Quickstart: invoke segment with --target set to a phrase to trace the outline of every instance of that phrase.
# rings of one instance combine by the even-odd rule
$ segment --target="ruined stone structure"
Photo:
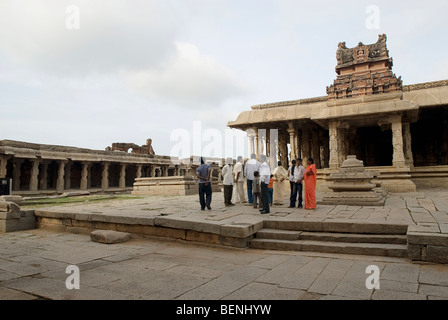
[[[261,129],[279,129],[278,155],[271,155],[271,162],[279,158],[286,165],[292,158],[312,156],[318,169],[319,188],[328,190],[326,181],[332,173],[336,172],[348,155],[354,155],[364,163],[368,170],[379,170],[383,186],[391,192],[404,192],[415,191],[417,186],[448,186],[448,133],[446,129],[448,121],[448,81],[441,81],[404,86],[400,77],[396,77],[392,72],[392,60],[389,56],[385,35],[380,35],[376,44],[366,45],[360,43],[356,48],[347,48],[344,43],[339,44],[337,55],[336,79],[332,85],[327,88],[327,96],[253,106],[251,111],[242,112],[235,121],[229,122],[228,126],[246,131],[253,150],[258,153],[259,138],[257,132]]]
[[[132,154],[146,155],[150,155],[154,156],[155,154],[154,150],[152,146],[152,139],[147,139],[146,144],[147,145],[139,146],[133,143],[114,143],[113,142],[112,147],[108,147],[107,146],[106,151],[116,151],[129,152],[130,149]]]
[[[131,191],[136,178],[149,177],[163,177],[184,175],[186,171],[186,166],[167,156],[156,156],[148,152],[153,152],[150,139],[146,146],[140,147],[139,152],[129,153],[121,151],[101,151],[71,147],[46,145],[6,140],[1,140],[0,145],[0,178],[8,178],[12,179],[13,194],[29,195],[63,193],[68,190],[83,190],[93,192],[114,192]]]

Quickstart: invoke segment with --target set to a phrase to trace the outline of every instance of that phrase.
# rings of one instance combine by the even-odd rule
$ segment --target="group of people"
[[[298,207],[303,209],[303,184],[305,184],[305,209],[316,209],[316,197],[315,192],[317,176],[316,167],[311,157],[307,159],[307,165],[306,170],[302,165],[302,159],[294,160],[287,171],[279,161],[278,165],[272,172],[268,163],[265,155],[259,156],[259,161],[254,153],[244,166],[243,156],[238,157],[235,166],[232,158],[228,158],[225,165],[222,170],[222,175],[224,191],[224,202],[227,207],[234,206],[235,199],[239,199],[239,202],[252,204],[254,208],[259,208],[261,214],[269,214],[271,205],[283,205],[285,192],[284,188],[286,179],[289,179],[291,188],[290,201],[290,208],[295,207],[296,201],[298,196]],[[197,176],[199,180],[199,194],[201,210],[211,210],[212,191],[211,184],[211,168],[201,157],[201,164],[196,171]],[[245,197],[244,184],[245,180],[247,189],[247,201]]]

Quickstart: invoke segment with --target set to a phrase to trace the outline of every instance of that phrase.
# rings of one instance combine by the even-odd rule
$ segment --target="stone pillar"
[[[406,163],[405,158],[403,146],[403,133],[402,116],[399,115],[391,117],[392,127],[392,132],[393,154],[393,166],[400,168],[406,167]]]
[[[150,176],[153,177],[155,177],[156,173],[156,169],[155,165],[151,165],[151,172]]]
[[[304,160],[309,157],[311,156],[310,143],[309,129],[310,128],[306,127],[302,130],[302,156]],[[304,161],[303,163],[305,164],[306,162]]]
[[[138,179],[142,177],[142,167],[144,166],[140,165],[137,165],[136,168],[136,178]]]
[[[283,166],[287,168],[288,168],[289,164],[288,158],[287,147],[287,138],[283,131],[279,131],[279,139],[278,143],[279,147],[278,148],[278,158],[282,163]]]
[[[297,154],[295,140],[295,134],[296,130],[295,130],[292,122],[290,122],[288,123],[289,127],[287,130],[288,133],[290,138],[290,145],[291,159],[297,159]]]
[[[301,130],[297,130],[296,135],[296,158],[302,158],[302,132]]]
[[[339,165],[343,165],[341,164],[346,160],[347,156],[348,149],[347,146],[347,130],[348,130],[350,126],[347,122],[344,122],[339,124],[338,137],[338,151]]]
[[[180,176],[180,167],[181,166],[177,165],[175,167],[175,176]]]
[[[105,191],[109,189],[109,163],[103,163],[102,177],[102,181],[101,186],[103,191]]]
[[[80,189],[83,190],[87,190],[89,185],[88,180],[89,167],[89,163],[87,162],[82,162],[82,169],[81,176]]]
[[[4,155],[0,155],[0,178],[6,178],[7,170],[7,165],[8,157]]]
[[[330,121],[329,124],[329,142],[330,156],[329,163],[330,169],[334,170],[338,169],[340,164],[339,161],[338,130],[339,122],[337,121]]]
[[[249,141],[250,151],[250,155],[254,154],[255,152],[255,142],[254,144],[255,133],[251,130],[250,129],[248,133],[247,131],[247,136]]]
[[[317,128],[313,128],[311,129],[312,139],[311,148],[312,148],[311,152],[311,156],[313,159],[317,169],[319,169],[321,168],[320,157],[320,153],[319,136],[319,132]]]
[[[65,190],[69,190],[71,187],[71,172],[72,162],[70,161],[68,161],[65,166]]]
[[[21,166],[23,162],[23,159],[14,159],[13,162],[13,190],[15,191],[19,191],[20,189],[20,184],[21,170]]]
[[[56,186],[56,190],[58,193],[62,193],[64,191],[65,181],[65,167],[67,162],[65,161],[60,161],[59,164],[58,170],[58,174]]]
[[[410,122],[404,122],[403,125],[403,135],[405,162],[408,167],[413,168],[414,166],[413,154],[412,149],[412,139],[410,126]]]
[[[35,159],[34,159],[30,161],[32,162],[32,164],[30,182],[30,191],[37,191],[38,189],[38,183],[39,165],[39,160]]]
[[[119,188],[123,189],[126,188],[126,169],[127,165],[125,164],[121,164],[121,167],[119,181]]]
[[[254,127],[256,128],[253,128],[254,132],[255,132],[254,139],[255,149],[255,153],[257,157],[257,159],[260,154],[259,153],[259,139],[258,128]]]
[[[42,164],[41,178],[39,182],[39,189],[41,190],[45,190],[47,189],[47,185],[48,167],[48,163],[44,162]]]
[[[169,166],[165,166],[163,169],[163,175],[164,177],[168,177],[168,172]]]

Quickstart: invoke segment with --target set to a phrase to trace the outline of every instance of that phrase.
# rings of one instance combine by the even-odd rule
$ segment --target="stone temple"
[[[403,85],[403,80],[392,72],[393,61],[389,54],[386,35],[380,35],[376,43],[368,45],[360,43],[355,48],[348,48],[345,43],[340,43],[337,50],[336,81],[326,88],[327,96],[252,106],[252,110],[241,113],[236,120],[228,123],[229,127],[246,131],[253,151],[258,154],[266,153],[273,162],[278,157],[286,166],[291,159],[313,157],[318,169],[318,188],[322,191],[328,191],[328,181],[331,174],[336,172],[349,155],[353,155],[364,163],[367,170],[378,170],[382,186],[391,192],[415,192],[417,187],[435,187],[448,186],[448,80],[410,85]],[[276,154],[270,154],[272,147],[268,134],[262,139],[260,135],[261,130],[278,130]]]

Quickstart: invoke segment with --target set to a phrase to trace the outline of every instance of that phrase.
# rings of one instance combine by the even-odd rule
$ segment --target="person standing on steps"
[[[234,183],[237,187],[237,191],[240,199],[240,203],[248,203],[245,199],[244,188],[244,183],[243,158],[244,157],[240,156],[237,158],[237,162],[234,167],[233,172],[234,179]]]
[[[289,174],[290,188],[290,201],[291,203],[294,189],[294,181],[293,183],[294,177],[294,173],[296,166],[296,160],[292,160],[292,164],[289,168],[288,170]]]
[[[304,177],[305,181],[305,209],[307,210],[311,210],[316,209],[316,194],[315,189],[316,191],[317,173],[316,166],[315,166],[313,158],[312,159],[311,157],[307,159],[307,168],[306,168]]]
[[[233,191],[233,169],[232,167],[233,163],[233,159],[231,158],[227,158],[226,161],[226,165],[223,167],[222,172],[223,181],[224,193],[224,202],[226,207],[230,206],[234,206],[235,205],[231,202]]]
[[[281,162],[279,160],[278,165],[278,167],[273,170],[273,178],[274,182],[273,187],[274,191],[273,202],[276,205],[283,205],[284,198],[285,194],[284,186],[284,182],[288,177],[288,171],[283,167]]]
[[[268,197],[268,187],[270,180],[271,175],[271,171],[269,166],[267,162],[267,159],[265,155],[261,155],[259,159],[263,162],[260,168],[261,192],[261,199],[263,207],[260,211],[261,214],[269,214],[270,212],[270,207]]]
[[[212,193],[211,180],[211,166],[205,163],[205,159],[201,156],[201,165],[197,168],[196,173],[199,180],[199,199],[202,211],[206,209],[211,210]]]
[[[251,156],[251,160],[247,161],[244,168],[244,174],[246,178],[247,182],[247,187],[248,201],[251,205],[254,202],[253,195],[252,187],[254,178],[254,172],[256,171],[260,172],[259,171],[261,164],[256,160],[256,156],[257,155],[253,154]]]
[[[293,194],[291,198],[290,208],[295,208],[295,204],[298,196],[298,208],[303,208],[303,182],[305,173],[305,169],[302,165],[302,159],[297,159],[296,163],[297,165],[294,171],[294,176],[293,180],[294,184]]]

